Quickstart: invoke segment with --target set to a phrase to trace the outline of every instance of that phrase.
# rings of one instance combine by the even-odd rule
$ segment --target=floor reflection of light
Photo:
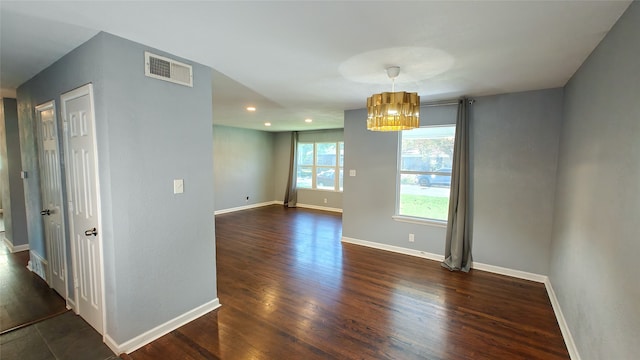
[[[343,271],[342,267],[343,259],[341,241],[341,223],[331,219],[324,219],[316,214],[299,214],[292,227],[292,241],[291,256],[293,260],[290,274],[308,285],[300,301],[305,302],[298,314],[297,328],[301,332],[318,331],[324,327],[325,319],[323,319],[324,308],[333,307],[338,300],[341,292]]]
[[[307,299],[304,306],[299,314],[300,318],[298,324],[300,330],[308,331],[313,329],[316,322],[321,311],[318,311],[320,307],[315,301],[314,299]]]
[[[278,297],[279,289],[271,288],[270,288],[265,290],[263,297],[261,300],[263,305],[263,310],[268,313],[271,313],[273,312],[278,308],[274,305],[277,303],[279,296]]]
[[[438,344],[438,349],[431,349],[436,353],[446,350],[450,325],[449,316],[449,310],[446,305],[446,291],[441,291],[434,293],[429,293],[419,290],[419,286],[410,282],[399,280],[394,285],[391,296],[389,306],[395,311],[391,311],[391,323],[395,333],[401,338],[405,337],[409,338],[418,343],[433,344]],[[415,332],[416,321],[423,330],[420,332]],[[397,341],[393,337],[391,341]],[[411,324],[408,328],[406,324]]]
[[[311,216],[299,217],[294,224],[293,232],[294,236],[293,240],[295,268],[294,269],[300,276],[309,278],[327,285],[332,285],[331,288],[339,288],[342,281],[342,248],[340,243],[341,233],[341,224],[334,221],[324,221],[315,214]]]

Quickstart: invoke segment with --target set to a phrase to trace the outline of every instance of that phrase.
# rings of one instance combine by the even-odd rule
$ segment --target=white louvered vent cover
[[[193,83],[192,66],[164,57],[150,53],[145,51],[145,75],[150,77],[175,83],[191,87],[193,87]]]

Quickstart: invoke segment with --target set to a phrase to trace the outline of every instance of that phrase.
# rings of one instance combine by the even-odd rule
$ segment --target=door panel
[[[36,107],[40,167],[42,202],[43,208],[42,213],[45,241],[47,245],[47,258],[49,266],[48,281],[51,287],[59,293],[63,298],[67,299],[66,245],[64,212],[62,204],[61,167],[59,153],[59,147],[55,105],[52,101]]]
[[[91,84],[62,95],[63,110],[65,121],[65,146],[68,166],[67,177],[69,196],[70,232],[72,234],[76,272],[75,286],[77,290],[78,313],[101,334],[103,333],[102,269],[100,222],[98,214],[98,194],[95,145],[95,138]]]

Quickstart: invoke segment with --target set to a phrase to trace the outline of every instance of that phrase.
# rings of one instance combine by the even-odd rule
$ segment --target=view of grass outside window
[[[401,140],[399,178],[398,215],[441,221],[447,221],[455,131],[455,126],[430,126],[401,132]]]
[[[344,142],[319,142],[315,143],[298,143],[296,184],[298,188],[302,188],[341,191],[343,190],[343,174],[344,146]]]

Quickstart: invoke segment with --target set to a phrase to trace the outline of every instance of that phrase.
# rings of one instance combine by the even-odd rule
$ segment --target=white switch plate
[[[354,169],[350,169],[349,172],[349,176],[354,177],[356,176],[356,170]]]
[[[183,179],[174,179],[173,185],[174,189],[174,194],[180,194],[184,192],[184,186]]]

